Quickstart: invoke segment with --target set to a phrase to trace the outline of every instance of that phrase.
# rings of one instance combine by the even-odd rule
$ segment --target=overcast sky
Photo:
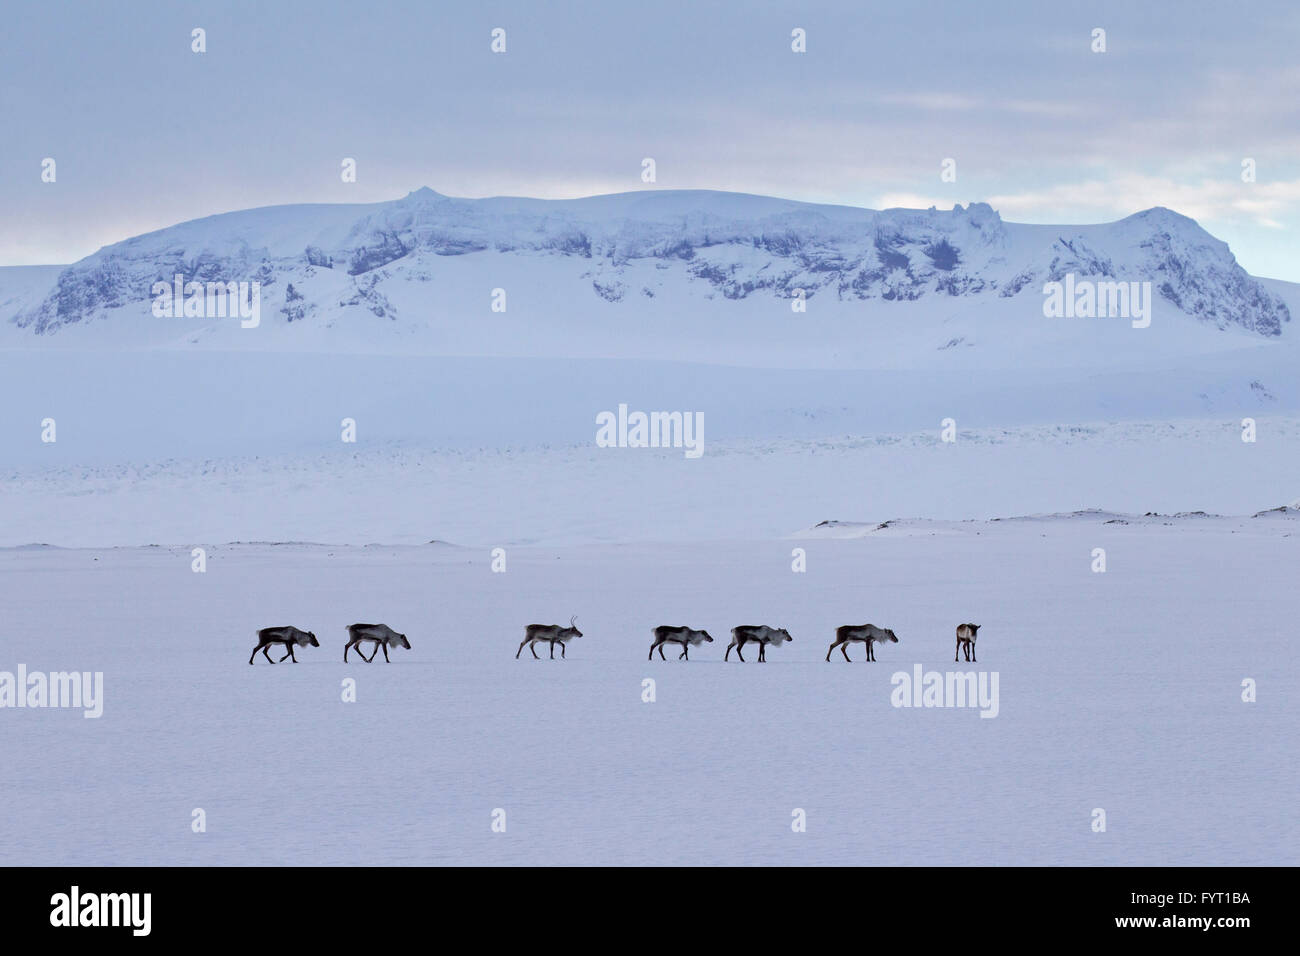
[[[806,3],[612,2],[210,2],[134,0],[120,3],[7,3],[0,43],[0,265],[70,262],[125,237],[213,213],[274,203],[384,201],[423,185],[454,196],[525,195],[558,198],[646,188],[716,188],[874,207],[988,201],[1010,222],[1104,222],[1159,204],[1191,216],[1230,246],[1251,273],[1300,281],[1300,3],[1154,2],[812,2]],[[643,156],[657,162],[656,186],[639,181]],[[340,182],[342,158],[357,159],[358,182]],[[206,29],[207,53],[190,52],[194,27]],[[494,27],[506,29],[507,53],[489,50]],[[1091,52],[1091,31],[1106,29],[1107,53]],[[807,53],[790,51],[795,27],[807,30]],[[940,181],[941,161],[956,159],[957,182]],[[57,182],[40,182],[45,157],[57,162]],[[1242,183],[1242,159],[1256,162],[1257,182]]]

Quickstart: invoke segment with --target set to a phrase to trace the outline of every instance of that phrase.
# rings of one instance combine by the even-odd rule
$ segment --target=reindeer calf
[[[959,625],[956,629],[956,648],[954,661],[958,661],[958,654],[964,647],[965,653],[965,660],[969,662],[977,660],[974,656],[977,632],[981,625],[967,623]]]

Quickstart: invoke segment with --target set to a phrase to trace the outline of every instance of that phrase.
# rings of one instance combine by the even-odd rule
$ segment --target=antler
[[[568,626],[573,627],[575,626],[576,619],[576,615],[572,616],[571,615],[570,625]]]

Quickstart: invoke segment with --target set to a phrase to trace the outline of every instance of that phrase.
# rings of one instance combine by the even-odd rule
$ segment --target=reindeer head
[[[793,640],[787,629],[781,628],[776,630],[777,637],[776,641],[777,643],[790,642]]]
[[[307,638],[311,646],[316,647],[320,646],[314,632],[307,632]]]
[[[565,630],[574,637],[580,638],[583,636],[581,631],[575,626],[576,620],[576,615],[571,617],[570,624]]]
[[[889,641],[893,643],[897,643],[898,639],[895,634],[891,629],[885,629],[885,633],[888,637]]]
[[[701,631],[702,637],[703,642],[713,643],[713,639],[707,631]]]
[[[399,634],[397,636],[402,646],[406,649],[410,649],[411,646],[405,634]]]
[[[977,635],[980,625],[967,623],[967,625],[970,629],[972,633],[972,639],[974,639]]]

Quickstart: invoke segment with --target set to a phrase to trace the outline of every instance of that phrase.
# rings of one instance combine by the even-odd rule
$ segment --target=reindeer
[[[657,626],[653,631],[654,641],[651,646],[648,659],[652,659],[654,651],[658,649],[662,659],[666,660],[662,649],[664,643],[673,643],[682,645],[682,652],[679,656],[679,660],[684,659],[689,660],[688,651],[690,646],[697,646],[703,643],[713,643],[712,637],[705,630],[696,630],[683,626]]]
[[[862,642],[866,644],[866,661],[875,661],[874,648],[875,643],[897,643],[898,639],[892,630],[880,628],[870,624],[859,626],[842,626],[837,628],[835,633],[836,639],[828,649],[826,660],[829,661],[831,654],[836,647],[840,649],[846,661],[850,661],[847,651],[847,643]]]
[[[956,629],[956,647],[954,661],[958,660],[958,654],[964,647],[965,653],[965,660],[969,662],[977,660],[974,656],[976,637],[980,625],[967,623],[959,625]]]
[[[280,661],[290,658],[297,663],[294,653],[295,646],[307,646],[320,647],[316,637],[312,632],[304,631],[292,626],[281,626],[261,629],[257,632],[258,643],[250,656],[249,665],[253,664],[256,653],[260,650],[269,662],[276,663],[269,655],[269,647],[274,644],[287,646],[287,651]]]
[[[565,645],[569,639],[583,637],[582,632],[575,627],[576,615],[571,618],[569,627],[561,627],[557,625],[540,625],[534,624],[526,626],[526,635],[517,652],[517,660],[526,644],[535,658],[540,660],[533,645],[540,642],[548,642],[550,646],[550,658],[553,659],[555,644],[560,643],[563,660],[565,656]]]
[[[388,653],[389,646],[399,646],[410,650],[409,641],[405,635],[396,632],[385,624],[358,624],[347,626],[349,639],[345,647],[344,659],[347,663],[349,649],[355,648],[362,659],[370,663],[382,647],[386,662],[391,662]],[[376,645],[369,658],[365,657],[359,646],[362,642],[371,642]]]
[[[773,628],[766,626],[756,626],[744,625],[731,629],[732,641],[724,655],[724,661],[729,659],[729,653],[732,648],[736,648],[740,661],[745,662],[741,652],[745,643],[752,642],[760,643],[758,662],[765,662],[765,653],[768,643],[774,643],[779,644],[793,640],[788,631],[782,628]]]

